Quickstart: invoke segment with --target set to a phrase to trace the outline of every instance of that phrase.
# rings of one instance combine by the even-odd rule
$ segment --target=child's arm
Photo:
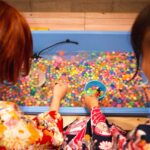
[[[45,144],[49,143],[52,147],[55,146],[60,146],[63,142],[63,137],[62,133],[63,127],[63,120],[61,116],[58,112],[59,112],[60,102],[67,92],[67,88],[68,88],[66,84],[62,83],[59,83],[55,85],[53,93],[53,98],[51,102],[50,109],[50,111],[41,114],[34,118],[34,120],[36,124],[38,129],[42,131],[43,135],[41,141],[40,139],[40,143],[45,143]]]
[[[86,108],[87,107],[91,112],[92,108],[97,107],[99,107],[98,98],[97,100],[96,96],[92,95],[94,96],[90,96],[84,95],[83,99],[82,100],[82,101]]]
[[[108,149],[130,149],[132,146],[132,149],[150,149],[150,122],[147,122],[147,124],[140,125],[136,128],[133,130],[129,132],[131,133],[127,135],[125,131],[119,127],[113,124],[108,124],[105,117],[101,111],[98,105],[98,100],[94,97],[90,96],[86,96],[84,100],[86,106],[90,111],[91,109],[91,123],[92,139],[94,143],[94,145],[93,146],[97,148],[99,147],[100,149],[105,148],[102,146],[106,145]],[[112,140],[113,138],[113,142]]]
[[[59,83],[55,85],[53,92],[53,98],[51,102],[50,109],[50,111],[54,111],[59,112],[60,102],[64,97],[66,95],[68,87],[67,84],[65,84],[61,82],[59,82]]]
[[[90,110],[91,114],[91,120],[93,124],[95,122],[95,118],[96,118],[96,122],[102,121],[103,122],[107,121],[106,120],[104,114],[101,112],[98,100],[96,96],[89,96],[85,95],[83,99],[83,102],[88,109]]]

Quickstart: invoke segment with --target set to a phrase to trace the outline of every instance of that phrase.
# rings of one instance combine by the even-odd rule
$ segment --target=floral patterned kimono
[[[63,143],[62,128],[62,119],[59,113],[57,113],[54,111],[43,113],[37,116],[32,120],[25,117],[21,112],[18,106],[12,102],[8,102],[0,101],[0,150],[45,150],[56,149]]]
[[[64,129],[64,138],[65,142],[63,143],[62,150],[150,150],[150,122],[147,122],[147,124],[142,124],[138,126],[135,130],[129,132],[125,131],[118,127],[113,124],[109,124],[106,119],[104,115],[102,113],[99,108],[93,108],[91,111],[91,116],[85,118],[79,119],[75,121]]]

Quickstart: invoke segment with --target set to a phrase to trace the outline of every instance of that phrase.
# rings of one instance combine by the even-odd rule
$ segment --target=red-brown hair
[[[32,50],[33,46],[32,41],[32,37],[30,29],[28,24],[25,19],[16,9],[4,2],[0,0],[0,83],[3,83],[4,80],[8,82],[10,82],[15,83],[19,77],[22,71],[25,76],[29,73],[30,67],[30,60],[32,56]]]

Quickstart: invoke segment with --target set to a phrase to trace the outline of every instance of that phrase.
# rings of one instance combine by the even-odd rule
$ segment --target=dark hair
[[[144,8],[139,14],[136,19],[132,27],[131,32],[131,42],[133,49],[135,53],[137,66],[136,73],[135,73],[133,78],[137,75],[140,65],[140,58],[142,55],[142,45],[143,41],[146,31],[150,26],[150,4]]]
[[[0,0],[0,82],[1,84],[5,80],[9,82],[16,82],[19,77],[21,72],[23,72],[25,76],[29,73],[30,67],[30,59],[32,56],[32,37],[30,29],[27,22],[26,21],[22,15],[14,8],[3,1]]]

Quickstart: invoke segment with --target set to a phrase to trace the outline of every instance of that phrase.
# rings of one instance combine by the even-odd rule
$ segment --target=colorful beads
[[[90,96],[94,95],[98,98],[102,96],[104,94],[103,90],[102,92],[98,86],[93,86],[89,88],[88,88],[86,92],[86,94],[90,95],[88,96],[92,95]]]
[[[53,55],[49,55],[49,59],[42,58],[38,60],[33,60],[31,69],[30,74],[26,77],[21,78],[16,85],[12,86],[0,86],[0,99],[4,100],[13,101],[21,105],[32,106],[30,105],[39,106],[48,106],[52,98],[52,94],[53,88],[54,83],[60,80],[70,83],[69,87],[69,91],[66,96],[61,102],[61,106],[69,106],[73,107],[82,105],[81,98],[84,93],[84,88],[85,84],[91,80],[99,80],[105,84],[107,88],[106,96],[100,103],[101,106],[110,107],[144,107],[145,95],[143,89],[138,85],[143,84],[142,78],[139,73],[135,80],[128,82],[127,81],[131,79],[136,69],[136,62],[133,53],[129,52],[105,52],[83,51],[74,54],[65,52],[62,50]],[[97,93],[97,87],[93,87],[89,90],[89,94],[91,91],[100,95],[104,93]]]

